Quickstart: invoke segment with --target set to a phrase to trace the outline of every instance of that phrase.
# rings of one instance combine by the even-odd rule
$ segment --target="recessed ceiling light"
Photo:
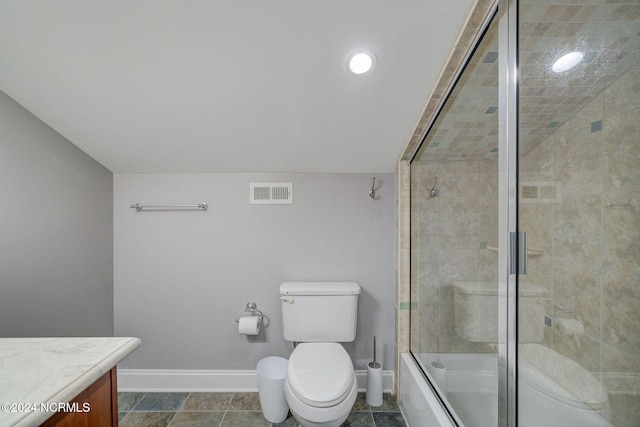
[[[570,70],[581,62],[584,56],[583,52],[579,52],[575,51],[567,54],[559,58],[552,66],[552,70],[557,73],[559,73]]]
[[[376,63],[376,57],[374,53],[370,51],[366,50],[362,50],[351,53],[347,58],[347,63],[346,61],[347,68],[350,72],[357,75],[361,75],[365,74],[369,72],[375,67]]]

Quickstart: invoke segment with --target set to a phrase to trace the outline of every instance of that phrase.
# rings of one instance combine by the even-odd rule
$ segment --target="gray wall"
[[[114,266],[115,334],[141,337],[142,346],[120,365],[125,368],[148,369],[254,369],[258,360],[269,355],[289,356],[292,346],[284,341],[278,289],[281,282],[292,280],[356,281],[362,286],[356,342],[345,345],[358,369],[364,369],[371,356],[372,335],[377,335],[384,369],[394,369],[395,244],[395,180],[393,174],[376,174],[379,198],[376,202],[369,197],[372,175],[364,174],[114,174]],[[294,205],[249,205],[249,182],[294,182]],[[254,300],[267,317],[269,324],[257,338],[238,335],[234,319],[243,314],[244,302]],[[209,203],[208,211],[137,212],[128,206],[133,203],[196,203],[201,201]]]
[[[112,249],[113,223],[112,174],[106,169],[20,106],[0,91],[0,337],[29,336],[108,336],[113,334],[113,288]]]

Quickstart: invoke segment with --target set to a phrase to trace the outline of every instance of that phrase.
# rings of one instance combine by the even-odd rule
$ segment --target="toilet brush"
[[[373,336],[373,359],[374,367],[376,367],[376,362],[377,364],[376,357],[376,336]]]
[[[377,407],[382,404],[383,391],[382,388],[382,373],[381,364],[377,362],[376,351],[376,338],[374,335],[373,340],[373,361],[368,363],[367,368],[367,377],[366,402],[371,406]]]

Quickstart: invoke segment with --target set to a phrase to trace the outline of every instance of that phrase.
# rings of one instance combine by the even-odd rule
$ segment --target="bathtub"
[[[437,426],[446,427],[456,427],[438,399],[432,391],[424,378],[420,369],[410,354],[404,353],[401,355],[399,398],[400,406],[409,427],[415,427],[427,425],[435,427]]]
[[[411,355],[402,354],[400,378],[400,404],[410,427],[418,427],[423,425],[449,427],[454,426],[453,419],[461,426],[470,427],[498,426],[497,355],[488,353],[462,354],[432,354],[424,353],[417,355],[421,365],[428,367],[435,359],[447,366],[446,398],[449,404],[456,409],[456,414],[449,415],[426,382],[420,368]],[[519,350],[521,355],[518,381],[519,405],[518,427],[614,427],[606,419],[608,412],[608,401],[606,392],[596,378],[575,362],[539,344],[523,344]],[[536,360],[548,360],[550,370],[536,365]],[[575,383],[579,388],[572,389]],[[581,395],[576,399],[575,394]]]

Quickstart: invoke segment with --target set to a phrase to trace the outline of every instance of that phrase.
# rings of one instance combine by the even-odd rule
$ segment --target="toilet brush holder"
[[[376,407],[382,405],[383,398],[382,375],[382,367],[380,363],[376,362],[369,362],[367,365],[367,377],[366,398],[366,402],[371,406]]]
[[[382,373],[381,364],[377,362],[376,355],[376,338],[374,335],[373,340],[373,361],[367,364],[367,377],[366,402],[371,406],[376,407],[382,405],[383,396],[382,381]]]

